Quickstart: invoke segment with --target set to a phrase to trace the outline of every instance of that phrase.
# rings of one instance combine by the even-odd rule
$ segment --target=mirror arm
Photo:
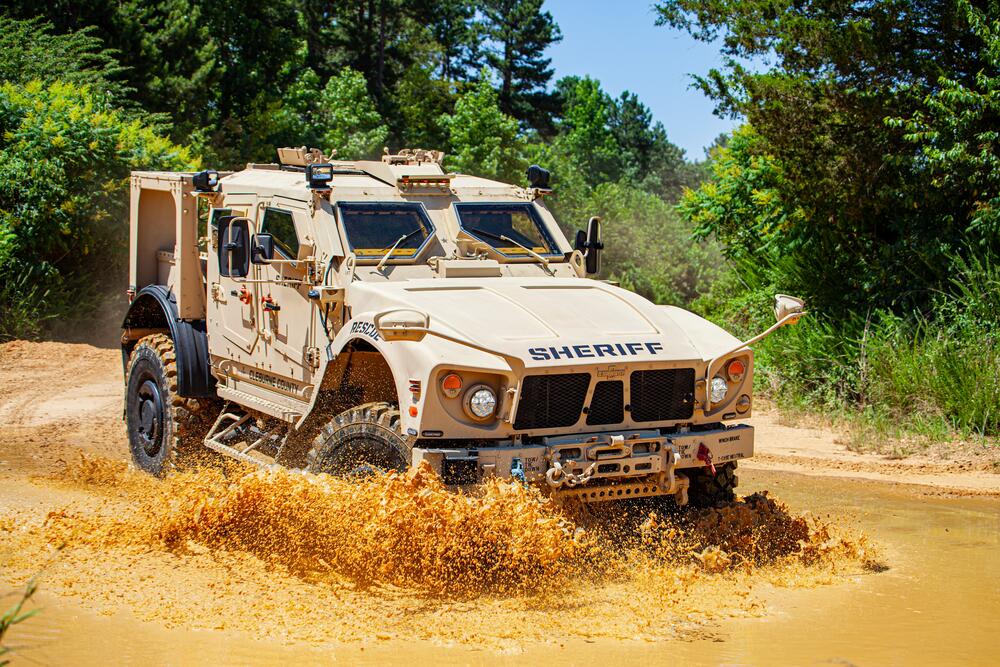
[[[721,360],[735,352],[744,348],[750,347],[771,334],[780,328],[788,324],[793,324],[807,312],[790,313],[763,332],[733,347],[722,353],[718,354],[710,360],[706,369],[705,380],[705,389],[704,412],[708,413],[711,408],[711,394],[710,390],[712,377],[717,365]]]

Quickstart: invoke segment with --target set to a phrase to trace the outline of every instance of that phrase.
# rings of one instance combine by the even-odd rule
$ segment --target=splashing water
[[[721,615],[763,613],[750,591],[758,581],[810,586],[828,580],[831,574],[877,569],[878,553],[863,536],[851,536],[834,523],[793,515],[778,501],[760,492],[719,509],[655,512],[637,505],[564,507],[531,488],[494,480],[470,492],[452,493],[428,469],[351,481],[282,470],[202,469],[155,480],[103,459],[83,459],[68,466],[59,483],[101,491],[109,508],[90,512],[69,508],[49,514],[43,525],[26,529],[22,548],[30,553],[31,535],[49,545],[64,544],[93,577],[112,577],[113,554],[122,554],[122,572],[135,570],[137,563],[173,556],[175,573],[187,563],[201,568],[187,575],[213,590],[236,584],[219,582],[218,568],[266,581],[240,584],[243,596],[276,597],[258,610],[274,625],[275,605],[280,606],[285,632],[293,636],[356,638],[363,630],[316,629],[315,618],[301,611],[300,595],[342,607],[355,624],[371,624],[371,617],[414,615],[411,630],[469,642],[467,626],[490,627],[498,621],[497,638],[519,627],[517,636],[543,638],[556,627],[565,636],[658,636],[678,630],[678,617],[690,624]],[[253,623],[255,605],[245,600],[240,612],[251,620],[228,618],[227,624]],[[170,618],[181,618],[195,607],[180,600]],[[417,623],[424,613],[433,617],[433,631]],[[95,552],[107,559],[103,565],[92,564]],[[212,602],[221,606],[217,589]],[[86,588],[73,581],[76,593]]]

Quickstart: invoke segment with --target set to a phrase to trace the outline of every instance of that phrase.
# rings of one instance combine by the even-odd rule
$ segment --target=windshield
[[[341,202],[338,206],[350,248],[359,259],[380,259],[395,245],[392,258],[410,258],[415,257],[434,229],[421,203],[345,203]]]
[[[455,205],[460,227],[477,239],[488,244],[506,256],[530,256],[525,247],[541,255],[561,255],[556,244],[547,232],[537,211],[533,205],[528,203],[463,203]]]

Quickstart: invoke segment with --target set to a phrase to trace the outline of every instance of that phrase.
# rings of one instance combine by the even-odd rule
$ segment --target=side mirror
[[[594,216],[589,219],[587,230],[578,230],[575,241],[575,249],[580,251],[584,254],[586,262],[586,273],[589,275],[596,275],[600,273],[601,264],[600,261],[600,254],[604,247],[601,237],[601,218]]]
[[[265,264],[274,257],[274,243],[272,234],[263,233],[255,234],[251,257],[252,264]]]
[[[249,271],[250,247],[249,221],[246,217],[224,216],[218,220],[218,259],[220,276],[229,277],[246,277]]]
[[[784,294],[775,294],[774,311],[776,319],[779,322],[788,316],[800,314],[803,312],[805,304],[804,300]],[[796,318],[789,321],[789,323],[795,323],[798,319]]]
[[[423,339],[430,324],[428,314],[408,309],[395,309],[378,313],[374,318],[375,327],[382,338],[388,341],[397,340],[418,341]]]

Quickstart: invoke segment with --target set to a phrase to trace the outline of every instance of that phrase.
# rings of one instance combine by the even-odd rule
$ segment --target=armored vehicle
[[[666,496],[707,505],[733,496],[736,461],[753,455],[753,428],[743,422],[752,414],[753,342],[801,316],[802,302],[780,294],[776,300],[777,324],[750,341],[740,341],[715,325],[678,307],[657,304],[595,277],[600,273],[601,221],[593,217],[570,245],[547,207],[549,173],[532,166],[526,187],[444,171],[440,152],[409,149],[371,161],[333,161],[316,150],[279,148],[277,164],[249,164],[242,171],[185,173],[137,172],[131,175],[129,302],[121,339],[126,385],[125,418],[134,465],[157,476],[176,466],[183,457],[210,450],[251,464],[288,466],[318,473],[357,475],[429,465],[449,486],[473,485],[491,476],[539,485],[553,494],[588,501]]]

